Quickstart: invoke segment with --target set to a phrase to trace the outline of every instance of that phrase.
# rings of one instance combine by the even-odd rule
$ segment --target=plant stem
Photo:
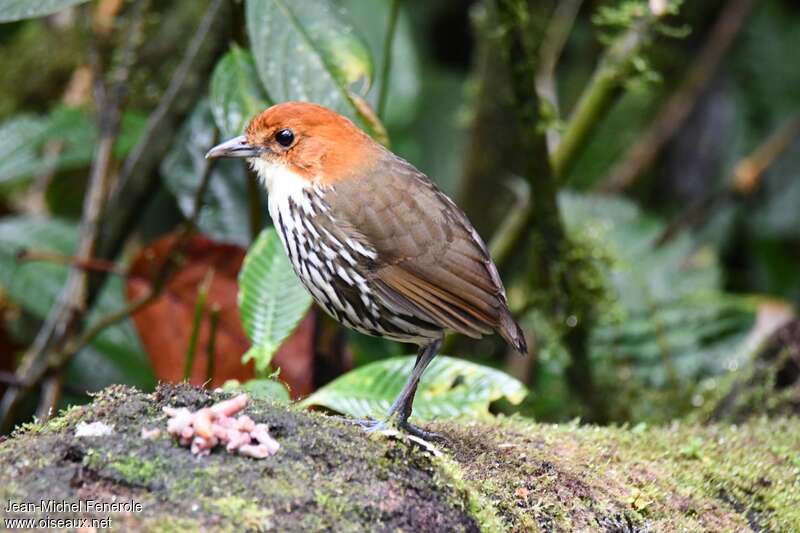
[[[206,381],[209,385],[211,384],[214,376],[216,359],[216,340],[221,310],[218,304],[214,303],[210,311],[210,326],[209,337],[207,345],[207,358]]]
[[[548,111],[551,116],[547,117],[550,124],[547,132],[548,150],[552,153],[561,140],[561,134],[558,127],[559,123],[559,106],[555,74],[558,62],[571,30],[583,0],[561,0],[556,6],[545,33],[540,52],[540,63],[536,77],[536,90],[541,101],[548,107]]]
[[[20,249],[17,253],[17,260],[35,262],[37,261],[58,264],[89,271],[103,272],[123,277],[127,276],[127,272],[122,269],[114,262],[96,258],[82,259],[45,250],[25,249]]]
[[[603,116],[608,113],[621,90],[623,83],[630,73],[633,59],[638,55],[649,40],[657,17],[648,10],[648,14],[634,21],[631,27],[627,30],[611,44],[601,59],[589,83],[582,93],[568,121],[560,142],[551,157],[553,173],[560,178],[566,176],[591,137],[592,132],[599,124]]]
[[[383,58],[380,85],[380,91],[377,109],[377,115],[381,120],[385,120],[385,114],[389,85],[389,78],[391,70],[392,49],[394,40],[399,12],[400,0],[391,0],[389,19],[383,47]]]
[[[206,273],[203,280],[198,288],[197,297],[195,306],[191,333],[185,361],[183,380],[188,381],[191,377],[199,333],[206,308],[206,302],[209,290],[214,274],[214,269],[210,268]]]

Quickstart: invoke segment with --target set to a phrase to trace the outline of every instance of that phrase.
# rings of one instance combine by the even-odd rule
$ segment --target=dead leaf
[[[190,382],[198,385],[207,381],[207,348],[210,326],[208,310],[215,306],[220,309],[219,322],[216,337],[216,353],[214,373],[210,386],[218,386],[228,379],[247,380],[254,376],[253,365],[242,365],[241,358],[250,345],[239,318],[237,303],[237,276],[246,251],[239,246],[216,243],[203,236],[194,236],[190,241],[174,272],[156,301],[132,316],[154,369],[155,376],[160,380],[174,382],[182,381],[186,354],[188,349],[199,286],[211,268],[214,272],[208,291],[205,315],[201,323]],[[168,235],[143,249],[131,264],[127,286],[128,300],[134,300],[146,295],[152,288],[152,282],[174,247],[176,235]]]
[[[240,360],[251,344],[242,327],[237,304],[238,276],[246,251],[239,246],[214,242],[204,236],[195,236],[191,240],[160,296],[156,301],[133,315],[133,319],[153,367],[156,378],[162,381],[182,382],[186,355],[189,345],[198,290],[209,270],[214,269],[206,301],[206,310],[218,307],[220,313],[216,338],[214,374],[209,386],[218,387],[231,378],[243,382],[255,377],[252,362],[244,366]],[[310,311],[292,335],[286,340],[273,359],[274,366],[281,368],[280,379],[287,384],[294,398],[310,394],[313,390],[314,316]],[[127,285],[127,296],[131,301],[148,294],[152,287],[152,281],[159,272],[175,244],[176,235],[168,235],[144,248],[131,263]],[[207,348],[209,337],[210,321],[208,310],[201,323],[190,382],[199,386],[207,381]]]

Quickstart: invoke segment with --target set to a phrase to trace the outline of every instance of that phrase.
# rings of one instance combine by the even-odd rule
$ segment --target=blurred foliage
[[[502,372],[490,368],[439,354],[430,365],[420,382],[414,404],[413,418],[428,419],[489,415],[489,404],[506,397],[513,404],[519,404],[528,393],[522,383]],[[348,373],[316,391],[301,403],[307,406],[320,406],[358,418],[370,417],[380,420],[386,413],[395,397],[399,394],[415,363],[416,356],[402,356],[371,363]]]
[[[89,0],[40,0],[36,1],[24,0],[0,0],[0,22],[7,22],[38,17],[54,13],[68,7],[88,1]]]
[[[77,238],[77,225],[72,222],[53,219],[22,217],[6,217],[0,223],[0,282],[7,296],[28,313],[42,320],[58,296],[66,278],[68,267],[44,262],[19,262],[16,253],[35,244],[36,250],[54,252],[66,255],[74,254]],[[139,339],[130,322],[126,321],[106,329],[73,360],[68,375],[75,387],[96,390],[114,383],[125,383],[142,387],[151,387],[155,383]],[[92,321],[122,307],[125,301],[121,279],[111,277],[108,281],[87,320]]]
[[[572,250],[563,264],[575,269],[585,299],[593,303],[587,363],[610,422],[663,422],[703,408],[721,384],[748,366],[755,347],[743,340],[753,332],[759,294],[800,302],[800,146],[797,139],[771,163],[753,192],[719,202],[666,243],[657,242],[669,223],[686,218],[686,206],[728,187],[735,165],[754,150],[789,116],[800,111],[800,72],[791,60],[800,30],[800,10],[789,0],[758,2],[719,68],[673,139],[623,196],[609,197],[592,192],[642,135],[697,56],[727,2],[670,4],[671,14],[657,24],[650,43],[633,60],[633,71],[621,86],[563,179],[559,208]],[[200,233],[217,241],[252,247],[239,274],[239,316],[253,347],[245,358],[254,360],[260,379],[226,386],[285,400],[288,391],[270,373],[273,355],[305,315],[311,299],[295,278],[267,214],[265,196],[241,161],[206,162],[204,154],[215,142],[241,134],[249,118],[272,103],[295,99],[319,102],[347,115],[380,140],[386,131],[393,150],[428,174],[456,199],[470,195],[464,178],[481,159],[498,162],[480,199],[486,210],[470,213],[481,229],[495,226],[488,213],[508,213],[513,163],[485,153],[498,147],[469,141],[507,137],[516,125],[475,121],[483,97],[502,99],[507,92],[503,79],[478,80],[470,11],[489,3],[402,1],[393,25],[391,0],[247,0],[235,4],[229,23],[233,40],[220,54],[205,97],[193,103],[178,133],[158,139],[170,152],[160,165],[160,183],[118,262],[125,264],[155,238],[174,231],[176,222],[191,217],[199,185],[209,178],[196,226]],[[27,346],[61,290],[68,268],[60,264],[18,261],[20,247],[71,255],[75,252],[83,197],[98,137],[98,117],[91,85],[85,87],[81,106],[67,105],[65,93],[76,70],[90,66],[91,25],[81,20],[98,12],[99,0],[45,18],[19,20],[58,11],[77,0],[0,0],[0,22],[0,31],[0,213],[0,299],[13,310],[3,321],[19,346]],[[585,416],[588,408],[564,375],[572,357],[561,341],[579,318],[541,310],[525,269],[525,250],[515,250],[503,271],[511,298],[535,342],[535,354],[523,364],[493,340],[458,344],[458,354],[487,366],[439,356],[424,377],[414,410],[422,418],[487,412],[490,403],[504,396],[518,402],[526,392],[522,383],[497,370],[504,366],[533,391],[519,407],[502,407],[550,421]],[[317,347],[316,359],[305,369],[356,367],[320,389],[306,402],[357,416],[380,416],[401,386],[413,360],[403,345],[348,332],[330,354],[320,347],[327,334],[319,324],[303,338]],[[115,174],[137,143],[208,3],[151,2],[113,156]],[[561,115],[552,121],[561,131],[610,43],[648,13],[647,1],[584,3],[570,31],[555,74]],[[114,381],[149,388],[154,381],[148,359],[129,319],[103,330],[70,364],[65,379],[73,400]],[[111,275],[83,324],[90,324],[127,304],[120,278]],[[109,33],[95,52],[108,63],[119,54],[119,31]],[[113,30],[119,30],[130,12],[128,2],[114,15]],[[488,50],[488,60],[501,67],[503,51]],[[382,91],[386,91],[386,112],[377,117]],[[0,355],[17,363],[22,352]]]

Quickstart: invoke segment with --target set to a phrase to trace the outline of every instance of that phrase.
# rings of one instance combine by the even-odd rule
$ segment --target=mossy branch
[[[594,130],[600,123],[602,119],[610,110],[621,91],[632,70],[633,61],[649,41],[658,17],[650,12],[633,21],[631,27],[614,40],[600,60],[589,83],[583,91],[568,121],[560,142],[551,155],[551,164],[555,175],[561,177],[566,176],[584,149]]]
[[[75,501],[89,493],[98,501],[133,501],[143,506],[138,512],[110,515],[114,524],[129,530],[204,530],[355,531],[373,530],[450,531],[795,531],[800,523],[800,493],[797,489],[797,440],[800,424],[796,418],[755,419],[736,426],[697,426],[676,423],[665,428],[602,428],[571,425],[540,425],[516,419],[450,420],[430,425],[446,439],[432,448],[398,435],[374,434],[371,439],[359,428],[339,419],[253,399],[244,412],[256,422],[267,423],[281,447],[275,455],[259,461],[217,450],[201,459],[175,444],[165,431],[164,406],[185,406],[194,411],[225,396],[199,388],[164,385],[151,395],[115,385],[95,396],[91,405],[72,408],[44,425],[29,424],[0,445],[0,498],[6,502]],[[101,423],[112,432],[94,437],[76,437],[78,424]],[[142,429],[161,429],[160,436],[142,439]]]

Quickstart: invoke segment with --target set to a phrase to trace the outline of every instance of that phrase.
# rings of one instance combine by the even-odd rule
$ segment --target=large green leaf
[[[0,221],[0,286],[8,297],[34,316],[43,319],[58,297],[66,279],[68,270],[65,266],[44,262],[18,262],[17,253],[20,249],[33,247],[37,250],[56,252],[67,255],[73,254],[76,248],[78,231],[76,224],[52,219],[24,217],[13,217]],[[74,381],[94,390],[113,383],[126,383],[142,387],[152,386],[154,382],[149,369],[149,365],[131,323],[126,320],[119,324],[105,329],[93,342],[89,348],[80,352],[71,366],[69,374]],[[87,318],[87,323],[92,323],[100,317],[124,307],[126,303],[121,279],[111,277],[100,293],[96,306]]]
[[[215,162],[199,218],[198,224],[203,233],[218,241],[247,245],[250,241],[250,223],[248,215],[247,184],[248,177],[241,161],[223,159]],[[198,104],[177,135],[173,147],[161,165],[161,173],[167,187],[177,200],[179,207],[185,216],[190,216],[193,209],[195,194],[198,187],[206,164],[205,154],[215,143],[215,127],[208,102],[204,100]]]
[[[231,50],[219,61],[212,76],[210,95],[211,110],[218,127],[225,138],[236,136],[241,134],[249,120],[271,104],[270,100],[259,79],[252,53],[234,45]]]
[[[243,264],[239,279],[239,308],[243,326],[254,347],[245,355],[246,360],[253,358],[259,372],[266,371],[273,355],[287,337],[292,333],[311,305],[311,297],[298,280],[284,251],[278,235],[274,228],[268,228],[261,233],[248,252]]]
[[[71,6],[86,2],[87,0],[0,0],[0,22],[8,22],[43,16],[51,14]]]
[[[406,126],[415,117],[421,88],[419,59],[415,47],[409,19],[401,5],[391,51],[386,110],[384,121],[388,128]],[[381,89],[385,40],[388,29],[392,2],[388,0],[339,0],[359,34],[363,36],[371,51],[375,67],[376,81],[366,98],[376,110]]]
[[[368,88],[374,74],[367,46],[357,34],[341,8],[332,0],[246,0],[246,22],[259,75],[271,98],[276,102],[298,100],[314,102],[336,110],[353,118],[361,116],[350,90]]]
[[[505,397],[514,404],[521,402],[527,394],[527,390],[521,382],[498,370],[448,356],[438,356],[431,364],[421,379],[415,399],[413,415],[421,419],[433,419],[466,415],[477,416],[488,415],[490,403]],[[349,372],[318,390],[302,402],[305,406],[322,406],[338,412],[356,417],[368,416],[379,419],[385,415],[395,397],[399,394],[414,365],[415,356],[401,356],[375,362]]]

